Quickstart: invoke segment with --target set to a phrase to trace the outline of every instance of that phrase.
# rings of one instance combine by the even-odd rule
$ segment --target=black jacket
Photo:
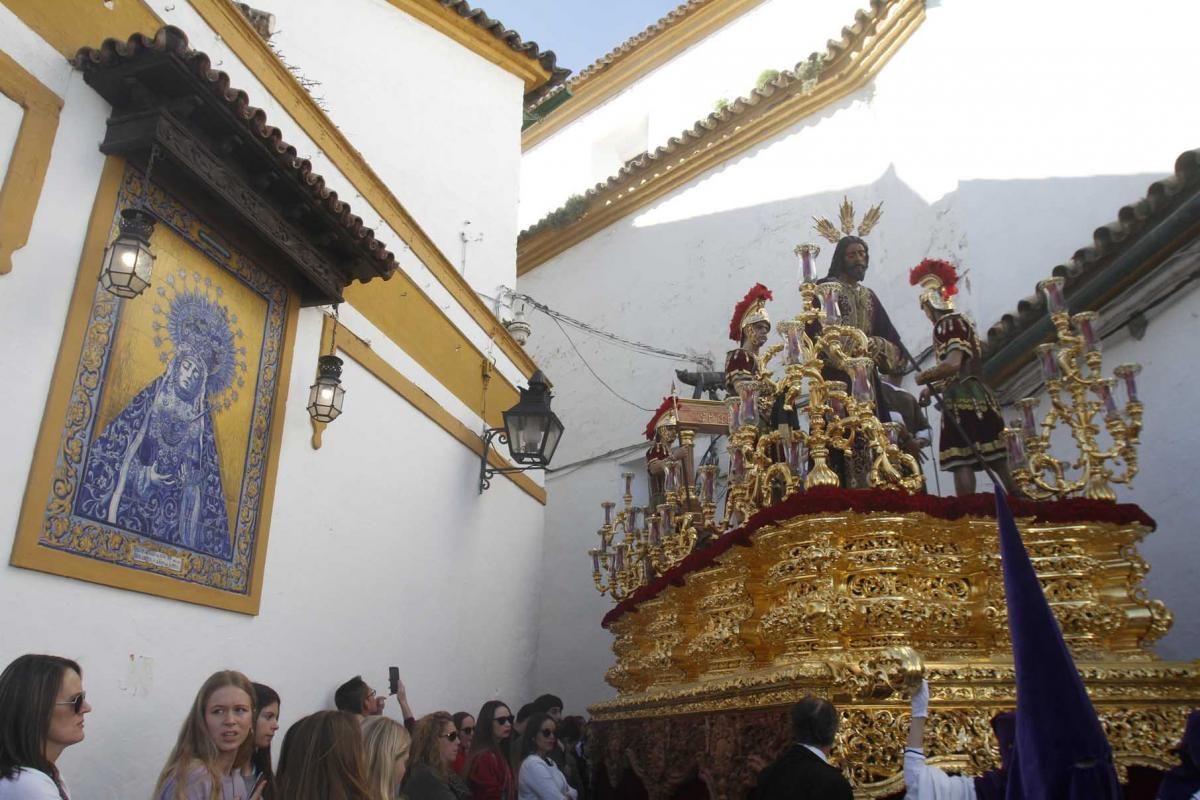
[[[852,790],[850,784],[838,769],[826,763],[818,756],[802,745],[796,744],[761,773],[752,797],[756,800],[852,800]]]

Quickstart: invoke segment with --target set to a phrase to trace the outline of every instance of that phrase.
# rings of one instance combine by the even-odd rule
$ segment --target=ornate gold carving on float
[[[1053,278],[1038,283],[1039,290],[1044,294],[1058,343],[1040,345],[1037,349],[1050,406],[1039,427],[1036,418],[1037,398],[1027,397],[1017,402],[1022,417],[1012,421],[1005,431],[1014,478],[1028,495],[1039,499],[1061,498],[1081,493],[1086,498],[1113,501],[1117,497],[1110,484],[1130,484],[1138,470],[1137,451],[1144,407],[1137,396],[1136,377],[1142,369],[1137,363],[1120,364],[1113,371],[1114,378],[1102,375],[1103,356],[1096,312],[1088,311],[1070,315],[1063,294],[1064,278]],[[1056,458],[1049,453],[1052,433],[1061,422],[1068,426],[1079,455],[1076,461]],[[1100,413],[1111,445],[1103,450],[1097,440],[1101,430],[1096,420]],[[1123,410],[1117,406],[1115,395],[1118,381],[1124,385],[1127,401]],[[1121,462],[1125,468],[1117,475],[1109,464]],[[1069,478],[1066,471],[1073,468],[1081,471],[1077,477]]]
[[[923,669],[912,648],[927,659],[923,667],[933,686],[933,711],[926,734],[931,763],[977,775],[999,763],[989,724],[992,715],[1015,704],[1015,687],[994,521],[980,518],[943,519],[915,511],[905,514],[837,512],[793,517],[759,529],[751,547],[733,547],[714,564],[689,574],[683,586],[668,588],[610,624],[619,663],[607,675],[620,696],[592,707],[599,743],[620,739],[616,759],[600,758],[615,786],[623,769],[634,768],[652,796],[664,796],[690,774],[676,760],[707,771],[714,800],[736,796],[751,777],[736,766],[752,753],[772,759],[786,743],[787,705],[810,693],[832,697],[844,714],[836,753],[861,798],[885,797],[902,789],[901,760],[909,713],[905,682]],[[1135,546],[1149,531],[1142,523],[1040,523],[1025,518],[1022,530],[1030,555],[1109,735],[1121,771],[1134,764],[1166,769],[1174,764],[1168,752],[1191,705],[1200,705],[1200,667],[1156,660],[1149,647],[1170,628],[1170,613],[1140,587],[1147,568]],[[683,715],[702,715],[708,725],[728,726],[734,764],[722,772],[700,742],[677,736]],[[672,769],[649,778],[644,766],[663,745],[641,728],[653,724],[670,731]],[[630,764],[627,749],[641,765]]]

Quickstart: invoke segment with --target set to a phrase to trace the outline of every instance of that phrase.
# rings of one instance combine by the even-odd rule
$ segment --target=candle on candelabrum
[[[615,506],[615,503],[610,501],[605,501],[601,503],[604,514],[604,523],[605,527],[610,527],[612,523],[612,512]]]
[[[818,289],[822,311],[826,322],[830,324],[840,324],[842,320],[842,315],[840,298],[841,292],[839,284],[833,280],[819,285]]]
[[[790,366],[801,363],[802,355],[801,339],[802,329],[801,324],[793,320],[785,320],[779,324],[779,329],[785,340],[785,364]]]
[[[1113,392],[1117,382],[1115,378],[1109,378],[1107,379],[1102,379],[1093,385],[1093,389],[1100,399],[1104,407],[1106,418],[1119,418],[1120,413],[1115,400]]]
[[[593,570],[596,574],[600,572],[600,551],[597,549],[592,549],[588,551],[592,559],[593,566]]]
[[[1022,418],[1018,421],[1014,421],[1014,427],[1023,428],[1024,435],[1029,436],[1037,436],[1038,424],[1036,420],[1035,411],[1038,404],[1037,398],[1031,397],[1026,397],[1016,403],[1021,410],[1022,414]]]
[[[675,466],[678,462],[675,460],[667,460],[664,465],[664,489],[667,494],[674,494],[678,491],[677,476]]]
[[[1141,365],[1134,363],[1126,363],[1117,366],[1114,370],[1114,375],[1124,383],[1128,403],[1139,403],[1136,381],[1136,376],[1141,372]]]
[[[709,504],[714,503],[715,493],[715,485],[717,466],[710,464],[701,467],[701,489],[704,503]]]
[[[738,396],[727,397],[725,401],[728,412],[729,433],[732,434],[736,432],[740,426],[740,414],[741,400]]]
[[[816,245],[804,243],[796,246],[794,253],[799,256],[799,279],[801,284],[811,284],[816,281],[815,258],[820,254],[820,248]]]
[[[874,394],[870,379],[870,368],[874,362],[869,358],[850,358],[847,363],[852,381],[852,392],[855,399],[860,402],[867,402],[873,400]]]
[[[786,455],[788,467],[797,478],[803,478],[805,462],[802,442],[797,438],[793,437],[788,440],[786,448]]]
[[[740,413],[740,424],[744,426],[757,424],[758,418],[757,404],[758,390],[757,381],[746,380],[738,383],[736,387],[741,400]]]
[[[633,472],[624,472],[622,475],[624,486],[624,497],[632,497],[632,482],[635,476]]]
[[[1055,345],[1047,344],[1038,345],[1035,349],[1038,355],[1039,363],[1045,382],[1057,381],[1061,380],[1061,371],[1058,363]]]
[[[1026,465],[1026,458],[1020,420],[1012,420],[1003,432],[1005,440],[1009,467],[1014,470],[1024,469]]]
[[[1093,311],[1086,311],[1075,314],[1072,318],[1073,323],[1083,341],[1086,352],[1091,353],[1101,353],[1101,343],[1096,330],[1099,320],[1099,315]]]
[[[1048,310],[1052,314],[1063,313],[1068,310],[1064,293],[1065,279],[1058,277],[1042,280],[1037,284],[1037,288],[1045,297]]]

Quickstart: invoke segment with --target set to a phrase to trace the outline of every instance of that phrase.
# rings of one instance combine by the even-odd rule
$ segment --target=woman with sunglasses
[[[565,776],[550,756],[556,745],[556,721],[547,713],[535,713],[527,722],[521,745],[522,761],[519,773],[519,800],[576,800],[578,792],[568,784]]]
[[[81,680],[81,669],[75,661],[55,656],[30,654],[17,657],[0,675],[0,800],[69,800],[68,790],[55,762],[66,748],[84,739],[84,716],[93,709],[86,701]]]
[[[253,750],[249,764],[242,770],[251,800],[272,800],[276,797],[274,789],[274,774],[272,766],[271,749],[273,738],[279,728],[280,706],[280,697],[271,687],[258,683],[252,683],[255,694],[255,711],[252,725],[253,735]]]
[[[453,721],[458,734],[458,751],[451,765],[452,771],[460,776],[464,773],[467,756],[470,750],[476,723],[475,718],[467,712],[461,711],[453,714]]]
[[[466,775],[473,800],[513,800],[516,796],[516,783],[507,758],[508,742],[512,734],[514,718],[508,706],[501,701],[488,701],[481,708],[466,766]]]
[[[220,671],[210,676],[201,687],[182,726],[174,748],[161,773],[152,795],[155,800],[247,800],[248,795],[243,771],[249,763],[254,745],[251,729],[254,716],[254,687],[246,676],[237,671]]]
[[[404,793],[407,800],[463,800],[464,795],[469,796],[469,790],[452,771],[452,765],[459,749],[459,734],[449,713],[440,710],[421,718],[414,727],[413,746],[409,775],[404,787]]]

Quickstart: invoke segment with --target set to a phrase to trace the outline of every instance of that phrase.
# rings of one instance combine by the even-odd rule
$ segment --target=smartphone
[[[389,691],[391,695],[395,695],[398,693],[399,685],[399,669],[396,665],[389,667]]]

